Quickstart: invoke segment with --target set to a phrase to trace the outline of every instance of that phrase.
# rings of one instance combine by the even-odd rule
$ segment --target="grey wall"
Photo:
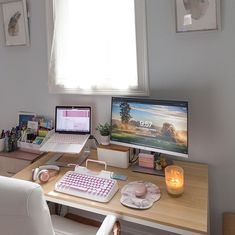
[[[234,197],[235,193],[234,181],[235,177],[234,137],[235,129],[234,125],[235,115],[234,107],[235,95],[235,38],[235,0],[224,0],[221,7],[222,21],[222,31],[217,32],[175,33],[174,0],[147,0],[149,64],[149,69],[151,92],[151,96],[160,99],[176,99],[189,101],[189,142],[190,160],[208,163],[209,167],[211,230],[213,235],[221,234],[221,215],[223,211],[235,211]],[[94,107],[93,124],[109,120],[110,116],[110,97],[106,96],[54,95],[48,93],[47,80],[47,57],[46,34],[45,5],[44,0],[29,0],[31,16],[30,21],[30,35],[31,43],[30,47],[4,47],[2,27],[0,29],[0,128],[9,128],[16,124],[18,110],[32,111],[46,116],[53,117],[54,105],[59,104],[90,104]]]

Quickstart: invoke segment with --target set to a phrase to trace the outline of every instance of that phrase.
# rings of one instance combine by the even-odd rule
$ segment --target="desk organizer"
[[[130,149],[127,147],[120,146],[111,144],[109,145],[99,145],[97,148],[98,161],[103,161],[107,163],[107,165],[108,165],[121,168],[128,168],[129,164],[129,159]]]
[[[17,141],[17,145],[20,150],[27,152],[34,153],[39,153],[37,154],[43,153],[40,150],[40,149],[45,142],[50,137],[53,132],[54,134],[54,130],[51,130],[46,136],[42,142],[41,144],[36,144],[27,142]]]

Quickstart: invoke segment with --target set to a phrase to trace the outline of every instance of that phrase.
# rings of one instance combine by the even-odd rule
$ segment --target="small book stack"
[[[143,153],[139,153],[139,160],[138,160],[140,168],[141,167],[152,168],[153,170],[154,166],[154,155],[150,154]]]

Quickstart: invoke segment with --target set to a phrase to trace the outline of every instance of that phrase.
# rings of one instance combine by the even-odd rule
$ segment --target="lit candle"
[[[172,165],[165,167],[165,179],[167,191],[170,194],[174,196],[179,196],[183,193],[184,189],[184,172],[182,168],[178,166]]]

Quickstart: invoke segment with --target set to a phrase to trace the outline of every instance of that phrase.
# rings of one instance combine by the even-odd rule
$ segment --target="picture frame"
[[[175,4],[176,26],[176,32],[188,32],[199,31],[218,30],[219,28],[219,11],[220,3],[219,5],[219,0],[175,0]]]
[[[3,24],[5,39],[5,45],[8,46],[12,46],[29,45],[29,33],[28,18],[28,14],[27,9],[26,0],[16,0],[18,1],[5,2],[1,3],[1,7],[3,19]]]
[[[32,120],[36,117],[36,113],[32,112],[19,111],[18,114],[18,125],[22,127],[23,125],[26,128],[28,125],[28,121],[34,121]]]

